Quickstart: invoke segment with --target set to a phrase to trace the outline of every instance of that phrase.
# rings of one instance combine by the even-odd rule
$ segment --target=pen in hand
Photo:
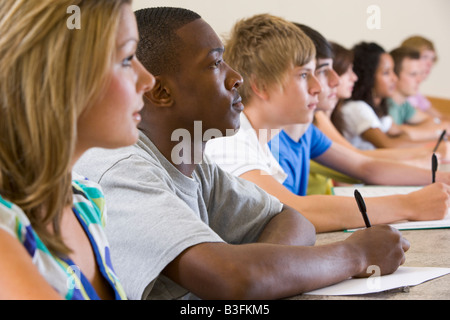
[[[433,152],[434,154],[437,150],[441,142],[444,138],[446,134],[446,130],[444,129],[440,136],[434,149],[433,148]]]
[[[435,153],[433,153],[432,158],[432,183],[435,183],[436,172],[438,167],[438,161]]]
[[[365,204],[364,200],[359,191],[355,189],[354,194],[356,201],[358,205],[359,210],[361,213],[363,217],[366,227],[369,228],[371,227],[371,224],[367,215],[366,205]]]

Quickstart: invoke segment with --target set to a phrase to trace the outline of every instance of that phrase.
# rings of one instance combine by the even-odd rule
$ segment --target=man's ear
[[[153,88],[149,91],[144,94],[145,97],[152,102],[155,106],[160,107],[170,107],[173,105],[173,101],[170,88],[166,85],[166,83],[161,77],[157,76],[155,78],[155,84]]]

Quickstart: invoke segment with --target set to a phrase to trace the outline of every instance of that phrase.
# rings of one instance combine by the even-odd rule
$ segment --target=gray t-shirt
[[[136,145],[114,150],[92,149],[85,153],[75,167],[75,171],[100,184],[104,191],[108,214],[106,229],[111,248],[112,263],[124,287],[129,299],[179,299],[189,292],[160,274],[169,263],[186,249],[197,244],[208,242],[223,242],[238,244],[254,242],[270,219],[282,210],[282,204],[277,200],[252,183],[228,174],[206,158],[194,171],[191,178],[182,174],[164,157],[150,140],[142,132]]]

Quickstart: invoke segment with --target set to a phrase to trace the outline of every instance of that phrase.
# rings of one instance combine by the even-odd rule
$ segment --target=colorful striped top
[[[39,238],[31,226],[28,218],[20,208],[14,204],[7,201],[0,196],[0,227],[18,239],[23,245],[32,258],[33,262],[47,281],[63,297],[68,300],[98,300],[99,298],[93,287],[77,266],[67,257],[58,257],[52,254]],[[110,285],[115,294],[115,298],[119,300],[126,299],[126,295],[115,273],[111,262],[109,245],[104,230],[106,211],[103,193],[100,186],[78,175],[73,173],[72,187],[73,191],[73,211],[89,238],[100,272]]]

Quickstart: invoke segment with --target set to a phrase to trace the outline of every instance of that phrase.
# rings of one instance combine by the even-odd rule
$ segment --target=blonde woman
[[[0,299],[125,299],[125,294],[111,264],[108,242],[103,231],[105,209],[102,193],[98,186],[71,172],[76,160],[90,147],[113,148],[133,144],[138,138],[137,124],[140,120],[139,112],[143,105],[143,94],[153,86],[154,78],[142,66],[135,57],[138,35],[135,18],[129,1],[21,0],[4,0],[0,6],[0,140]],[[69,27],[71,7],[81,22],[78,29]]]

